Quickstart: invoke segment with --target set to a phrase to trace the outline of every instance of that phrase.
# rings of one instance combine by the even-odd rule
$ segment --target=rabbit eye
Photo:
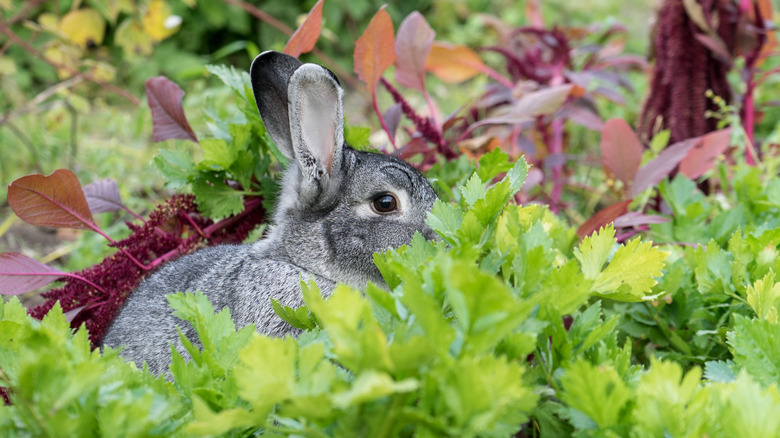
[[[373,200],[371,205],[374,212],[378,214],[386,214],[391,213],[397,210],[398,204],[396,197],[393,195],[388,193],[384,193],[379,195]]]

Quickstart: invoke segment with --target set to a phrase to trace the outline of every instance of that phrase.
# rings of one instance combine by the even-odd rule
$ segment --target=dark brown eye
[[[376,213],[381,214],[386,214],[391,213],[397,210],[397,200],[393,194],[385,193],[381,194],[374,199],[372,203],[372,208]]]

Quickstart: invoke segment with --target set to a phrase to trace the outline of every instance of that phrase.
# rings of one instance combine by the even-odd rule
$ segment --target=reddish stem
[[[12,274],[18,276],[36,276],[34,277],[43,276],[66,277],[75,279],[86,283],[93,287],[102,293],[107,294],[108,292],[96,284],[89,280],[76,274],[61,272],[54,272],[50,273],[24,273]]]
[[[203,231],[192,219],[186,212],[179,212],[179,215],[185,219],[196,231],[199,235],[205,239],[209,237],[203,232]]]
[[[393,146],[394,152],[397,148],[394,137],[389,130],[385,122],[382,114],[380,110],[378,105],[376,91],[376,87],[372,92],[372,96],[373,106],[382,127],[386,133],[390,141]]]
[[[624,242],[624,241],[633,236],[641,232],[649,230],[649,226],[647,225],[642,225],[638,226],[633,230],[627,232],[616,236],[616,241],[620,243]]]
[[[552,123],[552,142],[548,144],[550,154],[556,157],[552,167],[553,190],[551,194],[552,200],[552,204],[556,209],[560,203],[563,185],[563,169],[564,163],[561,157],[563,153],[563,133],[564,121],[560,119],[555,119]],[[564,65],[558,64],[556,67],[555,72],[550,82],[551,87],[563,84],[565,80],[563,76],[563,71]]]
[[[510,80],[491,68],[486,66],[480,70],[487,75],[498,82],[510,89],[510,90],[514,88],[515,84]]]
[[[127,212],[129,214],[137,219],[141,220],[144,223],[146,223],[146,220],[141,216],[130,209],[127,206],[123,205],[120,207]]]
[[[754,145],[755,115],[754,88],[755,89],[754,75],[752,73],[752,68],[747,81],[745,96],[744,95],[743,106],[742,122],[746,135],[748,144],[745,151],[745,158],[748,165],[753,166],[756,164],[753,145]]]
[[[560,158],[563,153],[563,120],[557,119],[552,122],[552,142],[550,145],[550,154],[556,157],[553,164],[552,169],[553,188],[551,196],[553,204],[557,206],[560,204],[563,184],[563,162]]]
[[[208,239],[214,232],[225,228],[240,220],[247,215],[251,213],[262,205],[262,198],[253,198],[246,202],[244,210],[239,214],[211,225],[201,230],[201,236]],[[184,242],[176,248],[166,253],[154,260],[149,265],[151,269],[155,268],[164,263],[179,256],[182,248],[187,242]]]
[[[423,88],[423,93],[425,100],[431,114],[431,118],[434,126],[437,130],[441,130],[441,126],[438,121],[438,118],[436,114],[436,109],[430,96],[427,89]]]

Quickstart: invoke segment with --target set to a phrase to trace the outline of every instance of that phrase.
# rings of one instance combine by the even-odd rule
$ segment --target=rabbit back
[[[169,263],[147,279],[129,296],[121,312],[104,336],[103,345],[114,347],[124,347],[120,355],[140,366],[145,360],[154,374],[158,375],[166,372],[171,360],[170,351],[171,345],[188,360],[189,356],[180,341],[177,328],[196,345],[200,345],[193,327],[176,317],[167,302],[166,295],[178,292],[203,291],[217,312],[228,307],[238,329],[254,322],[259,333],[274,336],[296,335],[300,332],[275,314],[270,299],[274,298],[286,306],[297,307],[303,304],[299,281],[314,279],[324,296],[330,296],[335,286],[334,282],[305,271],[293,264],[269,255],[272,251],[266,241],[250,245],[222,245],[204,249]]]

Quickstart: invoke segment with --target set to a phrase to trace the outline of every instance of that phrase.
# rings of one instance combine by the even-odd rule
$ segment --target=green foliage
[[[314,284],[303,286],[305,306],[295,309],[271,302],[278,315],[303,333],[297,338],[273,339],[256,334],[252,325],[237,330],[227,309],[216,313],[203,294],[177,294],[167,297],[176,315],[196,330],[199,344],[180,336],[185,352],[171,349],[172,365],[166,378],[156,378],[119,358],[116,350],[90,351],[86,330],[73,331],[57,305],[42,322],[31,319],[16,299],[0,303],[0,386],[9,396],[11,405],[0,405],[0,430],[3,436],[425,436],[676,436],[780,436],[780,324],[778,315],[780,256],[780,189],[773,156],[757,167],[721,165],[709,181],[712,196],[699,191],[701,184],[681,176],[661,182],[658,192],[671,213],[669,222],[649,225],[652,242],[638,238],[626,241],[609,225],[578,242],[575,229],[543,205],[514,205],[529,170],[524,159],[512,164],[499,148],[481,155],[476,167],[465,157],[435,163],[428,175],[442,198],[434,205],[427,222],[443,239],[432,243],[417,234],[409,245],[374,256],[388,288],[370,284],[363,293],[341,285],[326,301]],[[262,196],[269,207],[277,191],[277,165],[285,161],[268,137],[257,114],[247,74],[231,67],[205,66],[232,91],[236,110],[228,116],[207,106],[209,136],[196,154],[182,143],[169,143],[153,161],[172,189],[191,188],[204,215],[220,219],[243,211],[245,196]],[[174,6],[189,27],[187,35],[174,34],[155,48],[152,62],[176,64],[168,69],[183,78],[204,74],[201,62],[178,48],[192,47],[221,28],[244,35],[253,32],[246,15],[215,0],[197,0],[197,9],[208,12],[201,21],[186,4]],[[359,1],[344,15],[336,8],[326,8],[326,26],[344,35],[364,27],[353,24],[375,12],[369,1]],[[117,49],[129,52],[142,37],[123,22],[106,29]],[[53,73],[34,65],[14,73],[13,81],[54,80]],[[344,135],[354,147],[369,148],[370,129],[348,127]],[[304,8],[298,4],[268,4],[268,11],[291,21]],[[214,51],[212,59],[258,48],[241,41]],[[107,23],[112,9],[88,0],[79,10],[94,8]],[[656,154],[668,143],[669,133],[654,137],[651,147]],[[87,43],[76,33],[55,43],[61,46]],[[118,74],[141,77],[148,68],[122,69]],[[140,9],[122,14],[121,20],[139,20]],[[68,94],[68,108],[80,108],[78,96]],[[434,9],[457,14],[450,5],[434,3]],[[106,73],[106,63],[93,65],[92,73]],[[338,38],[325,39],[322,45],[335,45]]]
[[[58,305],[41,321],[30,318],[17,299],[4,303],[0,303],[0,386],[10,392],[12,404],[8,406],[0,404],[0,428],[6,436],[169,436],[179,429],[187,413],[186,402],[170,383],[139,371],[119,358],[116,350],[92,351],[86,330],[80,329],[74,334]]]
[[[524,161],[506,165],[506,157],[497,152],[483,156],[479,169],[461,188],[457,205],[437,202],[428,220],[445,240],[433,243],[417,235],[410,244],[374,257],[390,289],[369,285],[364,294],[342,285],[325,301],[315,284],[303,285],[305,305],[297,310],[273,303],[281,317],[304,331],[298,338],[275,339],[255,334],[253,325],[236,330],[227,309],[216,314],[204,294],[178,294],[167,297],[176,315],[194,326],[200,340],[199,346],[180,336],[189,360],[174,350],[169,382],[154,378],[117,358],[116,351],[90,352],[85,331],[72,334],[59,307],[40,323],[29,318],[15,299],[1,307],[0,382],[8,390],[13,404],[0,408],[0,425],[11,434],[44,433],[51,428],[131,435],[243,435],[247,434],[337,436],[511,436],[523,429],[537,429],[544,435],[611,436],[722,435],[774,436],[776,430],[755,418],[775,418],[780,405],[777,387],[780,354],[775,283],[777,232],[747,223],[750,234],[735,232],[722,248],[715,240],[703,248],[654,247],[638,239],[619,244],[610,226],[577,243],[574,231],[544,207],[506,205],[522,184],[528,168]],[[240,135],[235,127],[230,141],[216,142],[199,166],[230,168],[231,145]],[[649,339],[660,356],[679,359],[679,363],[651,358],[642,364]],[[712,201],[694,193],[695,202]],[[737,306],[721,306],[735,299]]]
[[[640,356],[653,355],[676,360],[686,366],[695,364],[701,366],[710,361],[725,361],[732,358],[727,334],[738,315],[749,318],[756,316],[773,324],[777,322],[776,313],[778,290],[774,274],[780,269],[778,224],[780,209],[768,200],[775,189],[759,168],[737,166],[732,169],[734,175],[722,195],[706,196],[697,189],[694,183],[680,176],[661,183],[661,192],[673,211],[670,222],[651,226],[651,234],[656,241],[671,242],[662,249],[670,254],[657,285],[652,287],[652,294],[659,296],[657,301],[639,304],[619,304],[606,307],[607,314],[620,316],[620,329],[634,340],[635,350]],[[642,362],[648,361],[650,357],[641,357]],[[726,371],[722,366],[712,370]]]
[[[326,301],[314,283],[303,286],[305,305],[297,310],[273,302],[278,315],[304,331],[298,338],[275,339],[255,334],[253,325],[236,330],[227,309],[216,314],[204,294],[178,294],[167,297],[176,315],[194,326],[201,346],[181,337],[190,361],[174,350],[169,383],[126,364],[111,350],[90,353],[85,330],[73,334],[58,307],[42,323],[29,318],[15,299],[0,307],[0,384],[9,391],[12,405],[0,407],[0,427],[10,435],[39,434],[54,430],[130,435],[190,435],[435,436],[511,436],[526,428],[546,435],[607,436],[777,436],[779,416],[780,332],[777,316],[777,231],[747,222],[721,245],[714,240],[702,248],[657,247],[637,239],[619,244],[610,226],[577,243],[574,230],[544,207],[507,205],[528,172],[524,161],[505,165],[506,157],[496,152],[483,156],[479,169],[463,185],[456,204],[437,202],[428,220],[445,241],[433,242],[416,235],[409,245],[374,256],[390,290],[370,284],[364,294],[341,285]],[[230,142],[224,141],[208,154],[209,166],[229,167]],[[689,202],[713,205],[712,199],[696,193],[686,195]],[[645,357],[651,341],[657,357]],[[756,216],[771,221],[772,210]],[[679,179],[667,184],[682,186],[691,184]]]
[[[155,165],[168,181],[168,188],[177,189],[189,186],[194,194],[200,211],[210,218],[221,219],[244,211],[244,196],[263,196],[265,207],[270,208],[277,193],[276,171],[272,169],[278,160],[284,160],[267,134],[257,112],[248,74],[226,66],[207,66],[208,70],[235,92],[240,118],[233,123],[216,117],[210,127],[213,138],[202,139],[199,143],[202,153],[201,159],[196,161],[189,152],[176,149],[161,149],[159,154],[154,160]]]

